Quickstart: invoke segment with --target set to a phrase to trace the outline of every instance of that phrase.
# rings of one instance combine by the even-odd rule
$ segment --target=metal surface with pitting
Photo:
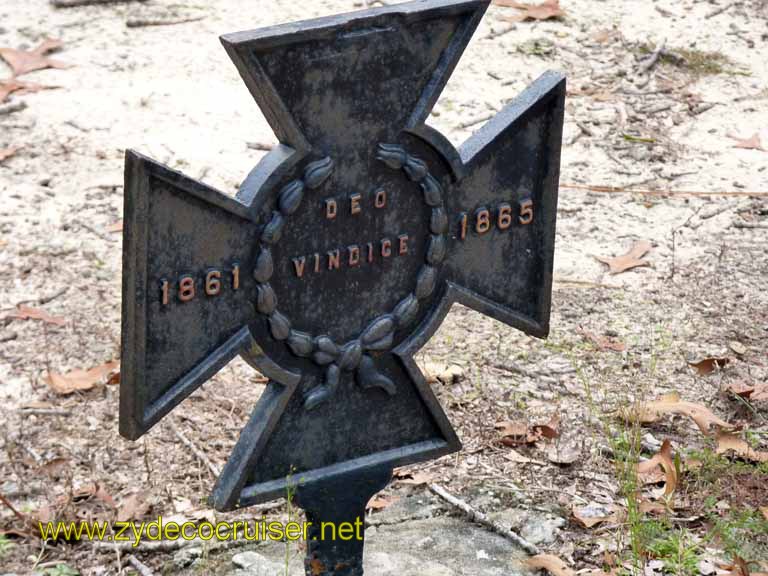
[[[309,493],[326,493],[339,482],[365,484],[368,473],[382,479],[392,467],[433,458],[460,449],[459,440],[412,357],[437,328],[455,301],[538,337],[548,333],[559,165],[565,90],[563,75],[545,73],[459,148],[424,123],[488,5],[488,0],[424,0],[400,5],[228,35],[221,40],[280,142],[247,176],[235,199],[130,150],[126,155],[123,287],[123,326],[120,434],[137,439],[238,354],[270,379],[213,491],[213,503],[222,511],[286,495],[289,477],[300,478],[299,501],[307,502]]]

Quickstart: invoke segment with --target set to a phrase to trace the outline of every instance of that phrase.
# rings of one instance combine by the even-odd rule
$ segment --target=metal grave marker
[[[458,302],[540,338],[548,332],[565,80],[559,73],[545,73],[458,149],[425,121],[490,2],[486,0],[423,0],[415,2],[222,36],[222,42],[280,142],[256,165],[234,198],[130,150],[126,154],[120,433],[131,440],[141,436],[238,354],[270,379],[215,486],[212,501],[218,510],[228,510],[284,496],[292,480],[298,484],[296,498],[310,520],[351,521],[363,517],[366,500],[388,482],[393,467],[429,459],[458,450],[461,443],[412,357],[441,324],[452,303]],[[362,540],[308,541],[306,567],[313,574],[362,574]]]

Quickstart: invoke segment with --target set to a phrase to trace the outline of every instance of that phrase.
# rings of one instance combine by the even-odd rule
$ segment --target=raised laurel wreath
[[[277,208],[261,233],[261,247],[253,274],[258,284],[256,310],[267,319],[272,337],[279,341],[285,341],[295,355],[312,359],[318,366],[325,366],[324,383],[313,388],[305,395],[304,408],[310,410],[332,397],[338,385],[342,371],[355,371],[355,379],[362,388],[379,387],[392,396],[396,391],[395,384],[377,369],[370,352],[382,352],[392,349],[395,331],[408,325],[416,318],[420,301],[429,297],[435,289],[439,266],[446,255],[447,214],[444,207],[442,186],[429,171],[425,162],[407,153],[402,146],[390,144],[379,144],[376,158],[394,170],[404,170],[409,180],[419,184],[426,204],[431,207],[430,231],[425,260],[418,273],[414,290],[398,303],[391,313],[381,315],[372,320],[358,337],[340,345],[326,335],[315,336],[292,328],[290,320],[278,310],[278,299],[269,282],[274,273],[274,264],[271,247],[279,241],[288,217],[298,209],[306,190],[318,189],[328,178],[335,166],[330,156],[308,164],[301,179],[294,180],[285,186],[278,195]]]

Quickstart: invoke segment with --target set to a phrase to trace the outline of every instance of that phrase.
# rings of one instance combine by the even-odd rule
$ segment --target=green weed
[[[0,533],[0,559],[4,558],[10,551],[15,545],[6,535]]]
[[[45,574],[48,576],[80,576],[80,572],[76,570],[65,564],[57,564],[56,566],[45,569]]]

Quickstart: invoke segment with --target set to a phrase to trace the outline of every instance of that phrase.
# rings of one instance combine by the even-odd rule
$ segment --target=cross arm
[[[550,72],[541,77],[459,148],[461,179],[447,200],[449,212],[453,218],[450,250],[446,262],[446,278],[454,301],[458,301],[535,336],[545,337],[548,332],[561,142],[564,110],[565,80],[561,74]]]
[[[120,413],[120,433],[131,439],[138,438],[176,405],[239,353],[251,346],[251,336],[246,325],[254,315],[252,285],[244,280],[251,271],[250,264],[255,231],[247,205],[132,151],[127,151],[126,158],[123,257],[123,326]]]
[[[416,2],[225,35],[220,39],[248,88],[281,142],[303,153],[312,149],[338,157],[341,150],[355,154],[378,141],[391,141],[403,128],[421,125],[427,117],[489,4],[489,0],[424,0]]]

